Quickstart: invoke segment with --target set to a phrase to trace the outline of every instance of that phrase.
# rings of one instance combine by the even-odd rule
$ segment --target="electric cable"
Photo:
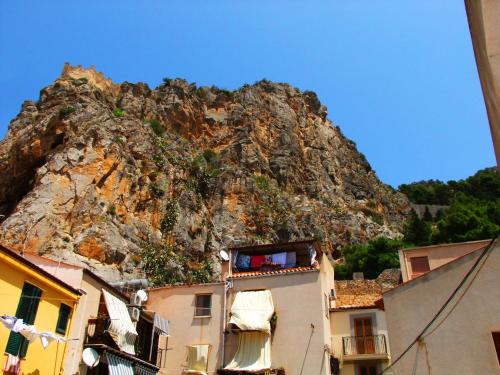
[[[468,279],[475,270],[483,258],[489,253],[498,237],[497,235],[496,237],[492,239],[486,248],[482,251],[480,255],[464,277],[448,298],[438,311],[424,328],[419,334],[408,346],[390,365],[377,374],[381,375],[391,368],[403,358],[419,340],[423,337],[426,332],[432,325],[446,308]]]

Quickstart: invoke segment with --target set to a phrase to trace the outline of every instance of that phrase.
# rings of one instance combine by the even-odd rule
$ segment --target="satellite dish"
[[[225,261],[229,261],[229,255],[226,250],[221,250],[219,253],[220,257]]]
[[[83,350],[82,355],[83,362],[89,367],[92,368],[98,365],[100,358],[100,357],[99,353],[95,350],[91,348],[87,348]]]
[[[148,300],[148,296],[146,292],[146,291],[141,289],[136,292],[136,294],[142,303],[146,302]]]

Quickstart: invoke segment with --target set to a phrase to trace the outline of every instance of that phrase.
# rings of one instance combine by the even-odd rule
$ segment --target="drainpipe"
[[[76,346],[77,348],[74,353],[82,354],[78,353],[78,349],[83,347],[86,334],[85,331],[82,338],[82,331],[84,324],[84,319],[86,310],[88,295],[84,290],[80,289],[81,292],[83,292],[83,295],[79,302],[84,299],[82,308],[80,323],[79,325],[78,332],[79,337],[71,342],[76,344],[72,345],[74,347]],[[80,358],[74,358],[73,363],[70,374],[76,374],[80,363]],[[74,310],[73,318],[76,314],[76,308],[78,308],[79,303],[77,301],[77,305]],[[73,323],[73,320],[70,322]],[[64,356],[63,359],[64,362]]]
[[[223,367],[225,363],[225,352],[226,336],[225,332],[226,326],[226,319],[227,299],[227,295],[229,288],[229,283],[231,283],[232,282],[225,277],[224,278],[224,285],[223,306],[223,312],[222,327],[222,331],[221,336],[222,334],[222,340],[221,355],[222,359],[221,366]]]
[[[225,350],[226,336],[225,332],[227,321],[227,296],[228,292],[232,287],[232,283],[231,279],[232,275],[232,262],[233,264],[232,255],[232,251],[229,251],[229,266],[228,275],[223,275],[224,288],[223,303],[223,312],[222,335],[222,344],[221,353],[222,361],[221,365],[224,366],[225,362]]]

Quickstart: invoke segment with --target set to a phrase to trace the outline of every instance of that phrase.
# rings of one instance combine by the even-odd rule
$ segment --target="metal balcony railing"
[[[374,335],[370,336],[353,336],[343,337],[343,355],[360,355],[383,354],[387,354],[387,348],[385,335]]]

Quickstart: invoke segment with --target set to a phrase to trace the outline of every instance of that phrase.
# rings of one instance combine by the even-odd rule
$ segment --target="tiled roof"
[[[382,298],[382,288],[376,280],[342,280],[338,281],[335,281],[336,296],[335,303],[335,309],[347,309],[360,308],[377,307],[376,302]]]
[[[311,271],[316,271],[319,269],[318,266],[310,266],[306,267],[297,267],[285,269],[281,269],[268,271],[259,271],[241,272],[233,273],[231,277],[234,278],[238,278],[251,277],[269,275],[278,275],[294,273],[300,272]]]

